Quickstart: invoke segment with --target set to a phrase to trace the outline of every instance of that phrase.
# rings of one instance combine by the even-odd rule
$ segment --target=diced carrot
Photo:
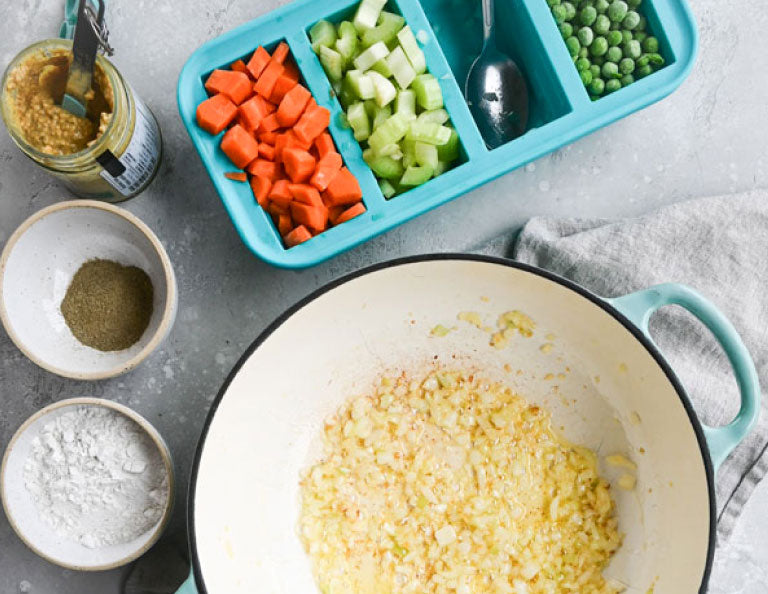
[[[253,90],[258,94],[265,98],[269,98],[279,77],[280,77],[284,69],[283,64],[272,59],[262,73],[253,87]]]
[[[298,67],[294,61],[289,59],[283,63],[284,67],[284,71],[283,75],[298,83],[301,77]]]
[[[312,186],[304,184],[289,184],[288,188],[294,199],[297,201],[310,206],[319,207],[325,207],[319,192]]]
[[[342,214],[347,207],[345,206],[333,206],[329,208],[329,221],[332,225],[336,225],[337,218]]]
[[[335,146],[332,137],[328,131],[322,133],[314,140],[314,144],[317,149],[320,158],[324,157],[327,153],[331,152],[335,152]]]
[[[256,99],[266,116],[267,115],[276,111],[277,110],[277,106],[269,101],[263,97],[257,95]]]
[[[225,172],[224,176],[228,179],[233,181],[244,182],[248,181],[248,177],[246,173],[242,172]]]
[[[265,143],[259,143],[259,156],[270,161],[274,161],[275,155],[275,150],[273,146],[269,144]]]
[[[273,89],[270,99],[271,102],[279,104],[287,93],[287,92],[297,85],[297,82],[283,74],[278,79]]]
[[[256,176],[261,176],[266,178],[273,182],[274,182],[281,177],[281,172],[279,166],[274,162],[263,159],[259,159],[257,158],[248,165],[246,169],[249,174]],[[258,144],[256,150],[258,154]]]
[[[279,122],[282,126],[289,127],[295,125],[303,113],[308,102],[311,98],[311,93],[302,85],[296,84],[291,90],[287,92],[280,104],[277,111],[277,117]]]
[[[293,128],[294,132],[299,139],[307,142],[311,142],[327,128],[330,122],[330,111],[323,107],[317,106],[311,109],[307,107],[297,124]]]
[[[266,208],[268,201],[268,195],[272,186],[272,182],[268,178],[260,176],[252,176],[250,182],[253,193],[257,202],[262,208]]]
[[[294,147],[284,148],[282,155],[282,160],[287,174],[294,183],[300,183],[309,179],[315,169],[316,161],[307,151]]]
[[[308,229],[302,225],[300,225],[292,230],[291,232],[284,236],[285,245],[290,248],[300,244],[310,239],[312,236]]]
[[[323,230],[327,228],[328,218],[328,210],[325,206],[319,207],[311,206],[297,201],[293,201],[290,206],[291,214],[296,223],[317,230]]]
[[[290,215],[290,210],[288,206],[282,205],[273,201],[268,202],[267,211],[273,215]]]
[[[268,64],[271,58],[270,54],[260,45],[254,52],[246,67],[254,79],[258,79]]]
[[[291,232],[293,228],[293,222],[291,216],[287,214],[283,215],[278,215],[278,220],[277,224],[279,235],[284,236]]]
[[[315,171],[310,180],[310,184],[319,190],[324,191],[339,172],[343,164],[341,156],[336,152],[328,152],[318,162]]]
[[[258,155],[258,142],[240,125],[235,125],[226,132],[221,142],[221,149],[238,168],[246,168]]]
[[[249,76],[251,76],[244,61],[240,59],[234,62],[230,65],[230,69],[234,71],[241,72]]]
[[[225,95],[238,105],[247,99],[251,92],[252,88],[252,84],[248,76],[240,72],[216,69],[212,72],[205,83],[205,87],[208,92],[212,94],[220,93]]]
[[[288,180],[284,179],[275,181],[269,193],[268,198],[273,201],[287,208],[293,199],[293,195],[289,188],[290,184]]]
[[[281,42],[278,46],[274,51],[272,55],[272,60],[283,65],[289,53],[289,47],[286,42]]]
[[[262,119],[260,125],[259,132],[273,132],[279,128],[280,126],[278,122],[276,114],[272,113]]]
[[[338,173],[328,186],[324,193],[324,202],[327,206],[350,205],[358,201],[362,198],[362,191],[357,180],[346,167],[342,167]]]
[[[238,109],[226,95],[221,94],[217,94],[199,104],[196,111],[196,116],[198,125],[205,130],[213,135],[217,135],[230,124],[237,114]]]
[[[358,202],[346,210],[341,214],[337,218],[335,224],[339,225],[356,217],[366,212],[366,209],[362,202]]]
[[[246,129],[252,132],[257,130],[262,120],[267,114],[264,106],[262,102],[258,101],[258,97],[256,96],[243,103],[237,108],[240,116],[240,121]]]
[[[316,108],[317,107],[317,103],[313,96],[309,101],[306,108],[307,110]]]
[[[299,148],[306,151],[310,148],[310,146],[298,140],[292,130],[287,130],[286,132],[277,135],[274,146],[275,146],[275,161],[282,162],[283,158],[283,152],[285,148]]]
[[[274,146],[278,135],[274,132],[258,132],[258,138],[262,144],[263,143]]]

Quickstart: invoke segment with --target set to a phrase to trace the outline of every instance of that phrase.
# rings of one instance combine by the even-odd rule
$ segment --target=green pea
[[[608,50],[609,46],[607,41],[605,37],[600,36],[595,38],[593,42],[590,46],[590,53],[594,56],[604,56]]]
[[[623,58],[619,63],[618,67],[620,72],[624,75],[632,73],[635,69],[635,61],[630,58]]]
[[[566,10],[566,20],[570,21],[575,17],[576,13],[576,8],[571,2],[567,1],[562,3]]]
[[[629,11],[626,15],[622,22],[623,26],[627,29],[632,30],[636,29],[640,23],[640,15],[635,11]]]
[[[639,41],[633,40],[624,45],[624,49],[623,53],[624,57],[635,59],[639,58],[642,54],[642,49]]]
[[[610,21],[608,17],[602,14],[597,17],[593,27],[594,32],[598,35],[604,35],[608,33],[610,29]]]
[[[578,38],[574,36],[570,36],[565,42],[569,52],[571,56],[577,56],[581,47]]]
[[[660,54],[656,53],[649,53],[648,56],[650,64],[653,66],[661,67],[665,64],[665,60]]]
[[[597,78],[600,76],[601,72],[601,68],[600,66],[596,64],[592,64],[589,68],[590,73],[591,73],[593,78]]]
[[[588,70],[585,70],[580,72],[580,77],[582,81],[582,83],[586,86],[590,85],[593,79],[592,73]]]
[[[633,40],[633,34],[631,31],[627,30],[623,30],[621,31],[622,37],[622,43],[626,44],[627,43]]]
[[[595,21],[597,17],[597,11],[594,6],[590,5],[586,5],[581,11],[579,17],[581,24],[585,26],[591,26]]]
[[[635,60],[636,67],[642,67],[647,65],[650,63],[650,59],[648,55],[644,54]]]
[[[609,32],[606,38],[608,42],[611,47],[617,46],[621,44],[623,40],[623,37],[620,31],[613,30]]]
[[[610,30],[613,31],[618,31],[621,27],[621,23],[615,22],[611,22],[610,26]]]
[[[551,7],[553,7],[561,4],[561,0],[547,0],[547,4]]]
[[[578,34],[578,39],[583,46],[590,46],[594,39],[594,34],[591,28],[585,26],[579,29]]]
[[[628,7],[627,3],[622,0],[613,0],[608,9],[607,14],[610,20],[616,22],[621,22],[626,16],[628,12]]]
[[[584,57],[579,57],[575,64],[578,72],[582,72],[590,70],[591,63],[589,59]]]
[[[640,67],[636,69],[635,74],[637,78],[643,78],[653,73],[653,70],[649,63],[645,65]]]
[[[658,53],[659,49],[659,43],[657,38],[652,36],[648,36],[645,40],[642,40],[642,48],[644,52],[651,53]]]
[[[629,8],[632,9],[636,9],[642,2],[642,0],[626,0]]]
[[[609,0],[596,0],[595,3],[595,7],[598,13],[598,14],[602,14],[606,13],[610,5]]]
[[[627,74],[623,76],[620,80],[622,87],[628,86],[629,85],[636,81],[635,80],[634,76],[631,74]]]
[[[642,43],[648,36],[646,32],[635,30],[634,33],[633,38],[637,41]]]
[[[563,22],[558,25],[561,35],[564,40],[572,36],[573,34],[573,25],[567,22]]]
[[[601,66],[606,62],[605,57],[606,56],[592,56],[591,60],[593,64],[594,65]]]
[[[611,62],[607,62],[601,67],[601,72],[604,79],[608,80],[616,78],[620,78],[619,69],[615,63]]]
[[[610,62],[617,63],[622,59],[623,55],[621,48],[615,46],[609,48],[606,54],[606,60]]]
[[[580,50],[579,53],[579,58],[589,58],[590,55],[588,47],[583,46]]]
[[[595,95],[602,95],[605,90],[605,82],[600,78],[593,78],[588,88],[589,92]]]
[[[644,32],[646,30],[647,26],[647,20],[645,16],[641,15],[640,14],[640,18],[639,23],[636,29]]]
[[[605,87],[605,93],[612,93],[621,89],[622,86],[620,81],[616,79],[611,79],[606,82]]]
[[[552,7],[552,13],[554,18],[557,23],[563,23],[566,19],[566,9],[561,3]]]

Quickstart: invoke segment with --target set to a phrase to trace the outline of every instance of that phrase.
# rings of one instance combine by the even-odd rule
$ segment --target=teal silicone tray
[[[307,31],[320,18],[335,22],[352,16],[359,0],[297,0],[203,44],[187,61],[178,81],[178,102],[181,118],[242,240],[257,256],[278,267],[299,268],[315,265],[469,191],[478,186],[665,97],[680,85],[693,67],[698,43],[696,27],[686,0],[644,0],[640,10],[647,18],[649,31],[658,38],[667,65],[655,73],[595,102],[588,97],[545,0],[496,0],[498,39],[502,48],[516,60],[528,80],[531,95],[528,133],[494,150],[487,150],[460,90],[473,57],[480,53],[481,37],[478,0],[390,0],[387,9],[401,14],[422,40],[429,70],[440,82],[446,107],[462,143],[461,163],[439,177],[390,200],[384,199],[351,131],[340,126],[341,107],[310,44]],[[367,213],[327,231],[294,248],[286,249],[268,214],[257,205],[248,184],[232,182],[223,175],[234,168],[219,148],[220,137],[213,137],[198,127],[195,120],[196,106],[207,97],[203,83],[211,71],[248,56],[259,44],[271,50],[282,40],[287,42],[307,84],[319,104],[332,110],[330,131],[346,164],[362,186]]]

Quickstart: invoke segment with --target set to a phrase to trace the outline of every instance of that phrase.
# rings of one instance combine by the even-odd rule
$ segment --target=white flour
[[[33,439],[24,470],[25,487],[34,500],[41,518],[60,534],[89,548],[97,548],[129,542],[145,533],[160,520],[168,498],[168,479],[165,467],[157,447],[135,422],[116,411],[99,406],[77,406],[60,415],[43,427],[39,435]]]

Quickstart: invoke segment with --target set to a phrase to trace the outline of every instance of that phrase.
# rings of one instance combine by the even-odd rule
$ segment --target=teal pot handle
[[[194,577],[194,573],[190,571],[190,576],[181,586],[177,591],[176,594],[198,594],[198,590],[197,590]]]
[[[606,300],[633,323],[651,340],[648,324],[651,315],[660,308],[667,305],[680,305],[700,320],[713,334],[719,342],[729,359],[733,369],[741,395],[741,406],[738,414],[730,424],[722,427],[714,427],[704,426],[704,432],[716,472],[731,452],[749,433],[754,427],[759,417],[761,395],[758,377],[753,360],[736,330],[730,322],[713,304],[691,288],[680,284],[671,283],[659,285],[621,297]]]

